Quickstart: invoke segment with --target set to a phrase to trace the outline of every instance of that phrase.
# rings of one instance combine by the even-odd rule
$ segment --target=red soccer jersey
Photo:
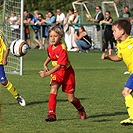
[[[58,64],[62,65],[62,67],[58,70],[55,72],[51,74],[51,80],[50,85],[52,82],[56,82],[60,85],[62,85],[62,91],[68,93],[72,94],[73,92],[74,94],[75,88],[75,76],[74,71],[72,67],[68,58],[68,55],[66,50],[66,46],[64,44],[60,43],[57,48],[53,49],[52,48],[53,45],[49,45],[47,49],[48,51],[48,55],[50,58],[52,62],[53,67],[54,67]]]
[[[52,61],[52,65],[55,66],[58,64],[59,64],[65,67],[65,68],[69,68],[67,67],[71,66],[70,62],[68,58],[68,55],[66,50],[66,46],[64,44],[60,43],[57,48],[53,49],[52,48],[53,45],[49,45],[47,49],[48,51],[48,55]]]

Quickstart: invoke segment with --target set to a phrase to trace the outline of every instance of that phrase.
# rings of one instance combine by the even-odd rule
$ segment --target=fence
[[[100,34],[101,38],[100,36],[101,39],[99,41],[97,37],[97,33],[96,26],[98,24],[91,23],[89,24],[79,24],[82,25],[85,27],[86,31],[87,32],[89,36],[91,36],[92,39],[94,43],[96,49],[97,48],[101,50],[102,49],[102,45],[99,45],[103,43],[101,43],[102,41],[102,37]],[[40,26],[40,35],[41,39],[39,40],[42,40],[43,28],[43,26],[53,26],[49,24],[43,24],[41,25]],[[33,24],[26,24],[29,26],[33,26]],[[73,25],[75,24],[70,24]],[[41,42],[42,44],[42,41]]]

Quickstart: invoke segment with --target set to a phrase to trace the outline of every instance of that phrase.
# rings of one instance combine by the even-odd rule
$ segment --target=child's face
[[[49,38],[51,43],[55,46],[57,46],[60,42],[61,40],[61,36],[57,33],[55,31],[51,31],[50,34]]]
[[[119,29],[117,25],[115,25],[112,27],[113,33],[115,40],[121,41],[122,35],[124,34],[124,30],[123,29]]]

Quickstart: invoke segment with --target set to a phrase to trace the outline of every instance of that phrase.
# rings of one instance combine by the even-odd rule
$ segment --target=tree
[[[72,8],[72,2],[76,0],[50,0],[46,1],[48,0],[42,0],[44,1],[40,0],[36,1],[38,0],[29,0],[31,1],[27,0],[24,0],[24,8],[25,8],[30,11],[32,11],[36,9],[41,10],[49,11],[50,10],[54,11],[58,8],[60,8],[64,11],[66,11],[71,8]]]

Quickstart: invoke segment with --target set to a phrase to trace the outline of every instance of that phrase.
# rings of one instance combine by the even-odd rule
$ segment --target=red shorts
[[[69,94],[73,94],[75,91],[75,76],[73,68],[70,66],[69,68],[65,69],[61,69],[57,71],[51,75],[51,80],[50,84],[54,82],[59,83],[57,84],[62,85],[62,91],[68,93]]]

